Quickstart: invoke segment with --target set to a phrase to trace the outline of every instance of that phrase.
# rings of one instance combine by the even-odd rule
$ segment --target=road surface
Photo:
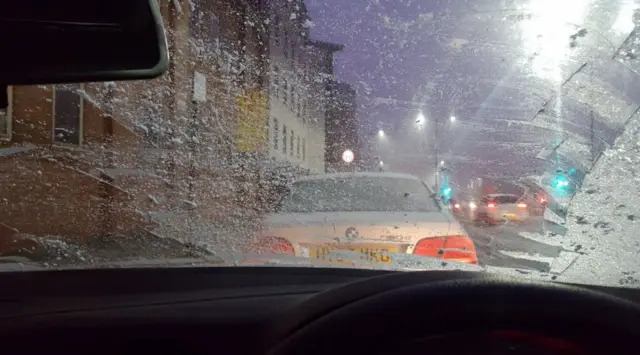
[[[544,272],[560,272],[574,259],[577,254],[563,239],[567,228],[546,220],[541,217],[535,217],[525,223],[508,223],[500,225],[478,225],[465,221],[461,221],[476,245],[479,261],[481,265],[529,270],[536,270]]]

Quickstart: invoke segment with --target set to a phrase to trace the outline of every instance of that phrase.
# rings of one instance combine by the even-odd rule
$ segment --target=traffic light
[[[562,189],[568,186],[569,186],[569,182],[567,178],[563,175],[557,175],[553,181],[553,187]]]
[[[448,198],[449,197],[451,196],[452,189],[448,186],[444,185],[442,189],[442,195]]]

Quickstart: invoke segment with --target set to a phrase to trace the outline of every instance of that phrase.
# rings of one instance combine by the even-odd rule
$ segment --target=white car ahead
[[[475,264],[477,260],[476,250],[473,243],[459,223],[437,203],[428,187],[419,178],[409,175],[390,173],[336,173],[303,178],[296,181],[289,196],[281,203],[278,213],[267,216],[263,231],[253,239],[252,250],[261,253],[280,253],[315,259],[332,264],[352,264],[360,262],[392,263],[401,254],[409,254]]]
[[[523,222],[529,219],[530,215],[528,206],[524,199],[516,195],[510,194],[489,194],[482,198],[477,206],[477,210],[475,215],[476,221],[491,223],[501,222],[506,220],[511,221],[518,221]]]

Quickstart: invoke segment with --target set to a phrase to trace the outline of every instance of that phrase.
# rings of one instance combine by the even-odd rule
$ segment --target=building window
[[[306,160],[306,140],[304,137],[302,140],[302,160]]]
[[[302,114],[301,105],[302,98],[300,94],[298,94],[297,100],[296,105],[297,103],[296,113],[298,117],[301,117]]]
[[[291,130],[290,135],[290,156],[294,156],[294,140],[295,134],[293,130]]]
[[[295,66],[296,57],[295,48],[295,41],[292,41],[291,46],[291,58],[292,66],[296,67]]]
[[[0,139],[7,140],[11,140],[11,134],[12,112],[12,87],[8,85],[7,89],[7,93],[8,105],[5,109],[0,109]]]
[[[274,95],[277,99],[279,96],[279,69],[276,65],[273,70],[272,81],[272,89],[274,93]]]
[[[82,98],[78,95],[77,90],[81,88],[78,84],[72,85],[60,85],[56,86],[53,92],[54,97],[53,108],[53,113],[54,141],[62,143],[76,144],[77,145],[81,143],[82,129]]]
[[[211,43],[216,43],[220,36],[220,23],[219,19],[216,15],[212,14],[211,13],[211,18],[209,35],[210,37],[209,39]]]
[[[301,141],[300,136],[297,136],[296,147],[296,155],[298,159],[300,158],[301,146],[300,148]]]
[[[295,108],[298,97],[297,96],[297,92],[292,87],[293,91],[293,94],[291,102],[291,109],[295,114]]]
[[[275,15],[274,20],[274,37],[275,45],[278,46],[280,45],[280,33],[281,29],[280,18],[278,15]]]
[[[306,122],[307,110],[307,102],[306,97],[303,97],[302,104],[302,111],[301,115],[303,124],[307,123]]]
[[[202,25],[203,14],[200,8],[200,6],[192,3],[189,10],[189,31],[190,37],[197,39],[201,38],[202,31],[201,30],[202,28],[201,23]]]
[[[284,91],[283,96],[283,104],[287,105],[288,91],[288,86],[287,79],[283,79],[283,87]]]
[[[289,42],[288,35],[288,31],[285,27],[284,32],[284,48],[283,53],[285,58],[288,58],[288,52]]]
[[[294,85],[290,85],[289,89],[289,93],[291,105],[292,110],[293,112],[294,104]]]
[[[279,125],[278,120],[277,118],[273,118],[273,145],[274,149],[278,149],[279,133]]]
[[[282,134],[282,151],[286,156],[287,152],[287,126],[285,125],[283,125]]]

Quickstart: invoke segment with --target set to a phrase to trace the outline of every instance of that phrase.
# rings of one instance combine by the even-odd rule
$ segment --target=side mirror
[[[0,65],[0,85],[20,85],[142,79],[154,78],[164,73],[169,67],[167,44],[157,0],[111,0],[107,1],[63,0],[48,1],[38,0],[0,1],[0,37],[2,41],[3,60]]]

